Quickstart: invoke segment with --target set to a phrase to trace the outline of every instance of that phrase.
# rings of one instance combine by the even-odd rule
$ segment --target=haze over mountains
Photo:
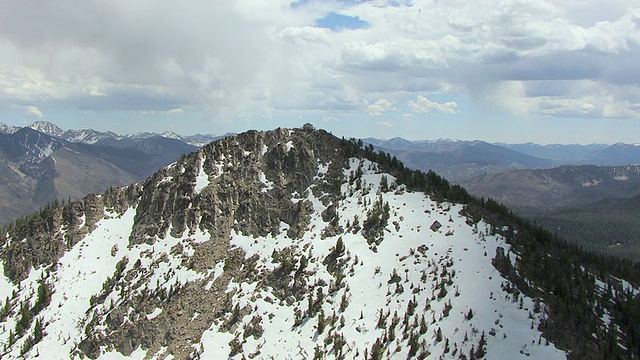
[[[480,201],[434,173],[410,170],[389,157],[358,146],[356,141],[341,140],[321,130],[279,129],[266,132],[252,131],[212,143],[159,170],[142,183],[134,183],[62,205],[51,206],[6,229],[0,238],[0,257],[5,272],[0,277],[0,337],[3,358],[178,358],[295,358],[370,358],[375,359],[418,358],[495,359],[557,358],[594,359],[616,354],[631,359],[640,355],[640,337],[636,331],[640,313],[636,302],[640,277],[629,264],[590,256],[516,217],[493,201]]]

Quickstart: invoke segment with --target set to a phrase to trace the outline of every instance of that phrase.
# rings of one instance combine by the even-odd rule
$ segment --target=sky
[[[636,0],[495,0],[491,1],[435,0],[282,0],[94,1],[61,0],[53,2],[0,0],[0,123],[23,126],[34,121],[49,121],[65,129],[92,129],[128,134],[142,131],[215,134],[300,126],[307,122],[340,136],[421,139],[449,138],[503,142],[588,143],[640,143],[640,6]]]

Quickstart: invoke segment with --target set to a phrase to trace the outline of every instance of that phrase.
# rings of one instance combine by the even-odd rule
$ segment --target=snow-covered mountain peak
[[[53,137],[60,137],[63,135],[64,131],[60,128],[54,124],[46,121],[37,121],[30,124],[29,128],[46,134]]]
[[[175,139],[181,140],[181,136],[175,133],[175,132],[170,131],[166,131],[159,135],[166,138]]]
[[[292,358],[484,358],[565,358],[567,354],[545,333],[554,310],[534,293],[544,285],[528,280],[521,284],[517,274],[528,271],[527,260],[512,243],[530,234],[515,223],[498,225],[485,220],[499,218],[492,202],[477,204],[444,201],[440,192],[445,189],[451,199],[465,200],[465,191],[434,175],[410,171],[349,141],[340,140],[321,130],[280,129],[268,132],[252,131],[214,142],[160,170],[142,184],[135,184],[44,211],[31,223],[8,230],[0,248],[6,276],[0,276],[0,297],[7,331],[0,333],[7,358],[124,358]],[[603,281],[596,291],[605,293]],[[431,192],[415,191],[418,186]],[[636,291],[628,282],[625,289]]]

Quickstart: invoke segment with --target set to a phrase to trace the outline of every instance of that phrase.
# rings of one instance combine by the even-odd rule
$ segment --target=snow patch
[[[199,194],[201,191],[209,185],[209,178],[205,171],[204,167],[205,159],[207,159],[203,157],[200,162],[199,169],[198,173],[195,180],[195,186],[194,191]]]
[[[147,320],[151,320],[155,318],[161,314],[163,310],[160,308],[156,307],[152,313],[146,315]]]
[[[261,190],[261,192],[266,192],[272,189],[273,189],[275,184],[267,179],[267,178],[263,171],[259,171],[258,176],[259,180],[264,184],[264,186]]]
[[[603,181],[601,180],[595,179],[590,181],[584,182],[583,181],[582,186],[585,187],[597,186],[598,185]]]

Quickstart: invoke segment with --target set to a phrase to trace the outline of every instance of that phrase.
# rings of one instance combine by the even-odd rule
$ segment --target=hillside
[[[547,169],[516,169],[494,174],[484,174],[460,183],[473,194],[480,196],[490,197],[510,207],[519,209],[530,208],[547,209],[565,207],[582,206],[606,199],[629,198],[640,195],[640,165],[604,166],[584,165],[580,166],[564,166]]]
[[[596,358],[601,354],[620,353],[624,359],[639,355],[637,328],[637,269],[584,254],[517,219],[493,202],[479,202],[435,174],[411,171],[387,156],[336,138],[325,132],[280,129],[268,132],[250,132],[212,143],[154,174],[145,182],[118,188],[71,203],[49,207],[6,229],[0,252],[5,272],[0,278],[0,321],[3,358],[157,358],[354,358],[578,358]]]
[[[640,196],[627,199],[608,199],[585,205],[562,208],[552,210],[544,209],[529,208],[520,210],[521,215],[526,217],[573,243],[577,244],[591,251],[601,254],[611,254],[637,262],[640,257],[640,219],[638,215],[640,211]]]
[[[548,169],[528,169],[512,170],[494,174],[485,174],[466,181],[462,181],[463,186],[476,196],[490,197],[514,210],[571,242],[597,253],[617,255],[636,261],[640,255],[640,238],[637,230],[640,222],[637,216],[637,200],[640,195],[640,165],[612,166],[584,166],[565,166]]]
[[[472,179],[485,174],[495,174],[517,169],[547,169],[567,165],[574,166],[581,165],[622,166],[630,164],[640,164],[640,147],[636,144],[626,144],[620,143],[611,145],[599,144],[580,145],[576,144],[557,144],[543,145],[530,143],[522,144],[489,143],[477,140],[473,141],[446,139],[411,141],[397,137],[388,140],[371,138],[363,139],[364,143],[373,145],[375,149],[385,151],[396,157],[407,166],[424,171],[433,170],[451,181],[471,183]]]
[[[408,167],[425,171],[433,170],[451,181],[457,182],[466,180],[485,173],[495,173],[514,168],[539,168],[552,166],[555,162],[551,160],[536,157],[511,150],[505,147],[496,145],[481,141],[440,140],[411,142],[400,137],[388,140],[365,139],[364,142],[375,146],[377,150],[391,153]]]

